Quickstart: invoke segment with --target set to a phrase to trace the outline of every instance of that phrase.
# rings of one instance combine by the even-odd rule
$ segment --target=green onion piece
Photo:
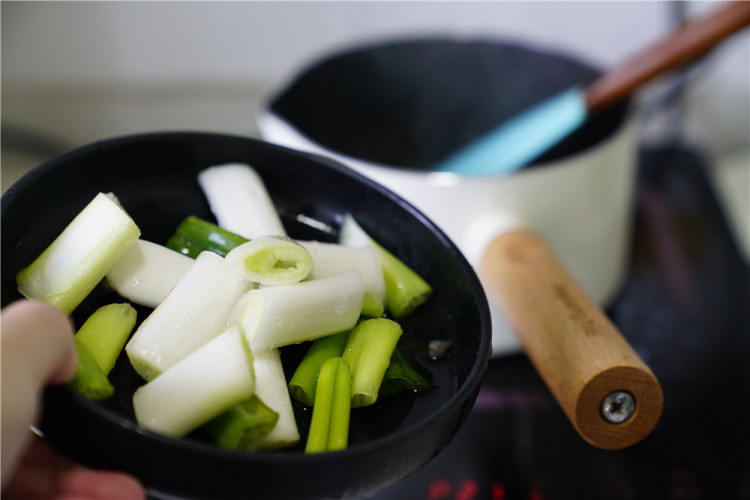
[[[296,445],[299,441],[300,437],[289,392],[279,349],[270,349],[253,352],[254,357],[253,366],[256,378],[255,393],[269,408],[278,414],[278,422],[268,435],[262,437],[254,443],[253,448],[259,450],[276,450]]]
[[[135,325],[137,317],[137,311],[128,303],[119,303],[102,306],[89,316],[77,332],[75,336],[86,348],[97,362],[105,376],[109,374]]]
[[[305,449],[305,453],[318,453],[345,449],[348,444],[349,423],[351,406],[351,375],[348,363],[340,357],[336,357],[327,359],[322,365],[319,376],[308,438]]]
[[[140,236],[140,230],[112,195],[99,193],[68,225],[56,239],[27,267],[19,272],[16,277],[19,291],[26,297],[46,302],[56,307],[65,313],[70,314],[96,286],[121,256],[125,254]]]
[[[302,342],[351,329],[359,318],[364,298],[364,283],[361,273],[354,269],[337,275],[288,285],[268,286],[247,291],[237,303],[229,321],[238,324],[249,340],[254,350],[264,350]]]
[[[253,239],[263,236],[287,236],[277,211],[261,177],[250,165],[239,163],[228,163],[209,167],[199,173],[197,179],[212,212],[219,225],[223,228],[248,239]]]
[[[355,246],[368,245],[376,250],[380,258],[385,280],[385,287],[386,305],[388,310],[394,318],[400,318],[409,314],[415,309],[427,301],[433,291],[431,285],[427,282],[402,261],[389,252],[365,232],[351,215],[347,215],[341,228],[340,243]]]
[[[370,405],[376,402],[384,375],[394,351],[403,331],[400,325],[392,320],[384,318],[375,318],[362,321],[351,331],[342,358],[350,364],[352,375],[352,408]]]
[[[278,413],[269,408],[256,394],[252,397],[233,407],[207,423],[203,428],[216,445],[224,449],[244,450],[255,450],[255,443],[260,439],[268,435],[276,425],[279,418]]]
[[[315,279],[332,276],[353,269],[357,269],[362,273],[365,283],[366,296],[362,314],[369,317],[380,317],[385,311],[385,282],[378,252],[369,246],[358,247],[346,246],[340,244],[301,240],[297,242],[306,248],[312,257],[312,272],[309,279]]]
[[[321,366],[329,358],[341,356],[347,342],[349,331],[339,333],[318,338],[312,342],[308,350],[296,369],[289,382],[289,392],[291,397],[305,406],[311,407],[314,403],[316,386]]]
[[[68,383],[71,388],[88,399],[94,401],[100,401],[109,398],[114,392],[114,387],[109,381],[94,357],[80,340],[74,337],[74,345],[78,361],[77,370],[74,376]]]
[[[378,244],[374,244],[380,255],[384,271],[386,287],[386,301],[388,309],[395,319],[406,316],[425,302],[430,296],[432,292],[431,286],[426,282],[409,267]]]
[[[381,317],[385,311],[385,306],[382,297],[366,291],[364,297],[364,301],[362,306],[361,315],[372,318]]]
[[[219,415],[251,397],[255,392],[255,376],[252,353],[244,337],[236,327],[231,327],[211,340],[157,377],[136,389],[132,399],[135,416],[140,426],[162,434],[180,437],[202,426]]]
[[[405,392],[420,391],[430,389],[433,387],[431,383],[414,369],[409,363],[401,351],[397,348],[393,352],[389,365],[384,375],[380,388],[378,397],[390,397]]]
[[[265,285],[284,285],[297,283],[307,278],[311,274],[313,262],[310,254],[305,247],[286,237],[270,236],[257,238],[232,249],[225,257],[227,263],[234,266],[247,280]]]
[[[166,247],[195,259],[202,251],[210,251],[224,257],[234,248],[249,241],[245,238],[224,229],[213,223],[191,215],[184,219],[167,242]]]
[[[152,308],[156,308],[189,270],[194,263],[194,259],[158,244],[141,239],[139,239],[131,249],[121,257],[106,275],[107,284],[120,295],[133,303]]]
[[[125,350],[135,371],[148,382],[221,333],[229,323],[228,319],[237,301],[250,286],[223,258],[211,252],[202,252],[181,280],[159,305],[141,324],[126,345]]]

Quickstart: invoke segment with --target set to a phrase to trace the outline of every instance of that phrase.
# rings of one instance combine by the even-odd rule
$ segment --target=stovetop
[[[664,392],[664,412],[658,425],[646,439],[628,448],[614,451],[597,449],[580,438],[523,353],[493,359],[475,405],[465,424],[449,445],[433,461],[403,481],[370,498],[447,500],[560,499],[750,499],[750,271],[725,220],[707,174],[707,159],[698,151],[680,145],[644,149],[640,156],[636,195],[636,214],[629,273],[616,300],[606,312],[659,379]]]

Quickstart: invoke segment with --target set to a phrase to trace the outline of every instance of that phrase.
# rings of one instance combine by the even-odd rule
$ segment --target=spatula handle
[[[688,23],[667,38],[638,53],[613,70],[607,72],[587,88],[585,94],[586,107],[589,113],[594,113],[628,96],[639,86],[654,77],[676,68],[699,57],[723,39],[750,24],[750,1],[738,1],[718,10],[707,17]]]
[[[520,229],[503,233],[492,241],[483,254],[480,266],[480,275],[489,295],[496,300],[518,336],[527,355],[581,436],[595,446],[607,449],[623,448],[643,439],[652,431],[661,416],[663,400],[661,387],[654,375],[597,305],[583,292],[546,244],[529,230]]]

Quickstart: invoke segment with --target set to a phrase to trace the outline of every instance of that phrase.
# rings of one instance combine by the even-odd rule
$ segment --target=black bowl
[[[485,296],[474,272],[451,241],[413,206],[375,183],[328,159],[293,151],[248,138],[206,133],[175,132],[138,135],[99,142],[67,153],[36,168],[8,190],[2,197],[2,296],[3,306],[19,297],[13,276],[36,257],[97,192],[114,192],[142,230],[142,238],[163,244],[185,215],[212,218],[195,176],[199,170],[212,165],[230,162],[250,163],[262,176],[290,236],[332,241],[346,212],[352,214],[367,231],[429,281],[436,293],[422,308],[402,321],[404,332],[400,346],[416,366],[435,383],[435,389],[419,394],[407,394],[380,401],[374,406],[353,411],[350,447],[344,451],[308,456],[299,448],[276,452],[253,453],[222,450],[194,435],[176,440],[144,430],[135,424],[129,395],[142,382],[122,355],[111,376],[119,392],[106,403],[91,403],[62,386],[47,389],[40,428],[52,444],[71,457],[93,467],[129,471],[142,480],[153,495],[195,498],[335,498],[364,496],[399,481],[426,463],[448,444],[471,410],[490,356],[490,320]],[[100,304],[122,299],[102,285],[72,313],[77,325]],[[436,361],[427,354],[427,342],[436,339],[453,341],[448,355]],[[282,349],[283,360],[296,358],[305,349],[303,345]],[[299,406],[298,414],[303,441],[310,413]],[[139,310],[141,320],[149,310]]]

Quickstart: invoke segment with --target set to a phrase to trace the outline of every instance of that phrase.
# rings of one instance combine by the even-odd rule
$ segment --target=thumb
[[[73,341],[73,325],[63,313],[51,306],[39,302],[20,300],[4,308],[0,314],[1,385],[2,433],[2,472],[3,484],[14,468],[31,434],[29,428],[37,417],[42,388],[49,383],[61,383],[71,378],[75,373],[77,365]]]
[[[59,383],[68,380],[75,374],[76,360],[73,339],[74,329],[71,321],[61,311],[45,303],[27,300],[19,300],[2,309],[2,356],[3,366],[8,362],[12,368],[25,371],[25,376],[32,376],[34,383],[40,386],[49,383]],[[3,367],[3,378],[5,380],[6,371]],[[11,372],[11,377],[17,375]]]

